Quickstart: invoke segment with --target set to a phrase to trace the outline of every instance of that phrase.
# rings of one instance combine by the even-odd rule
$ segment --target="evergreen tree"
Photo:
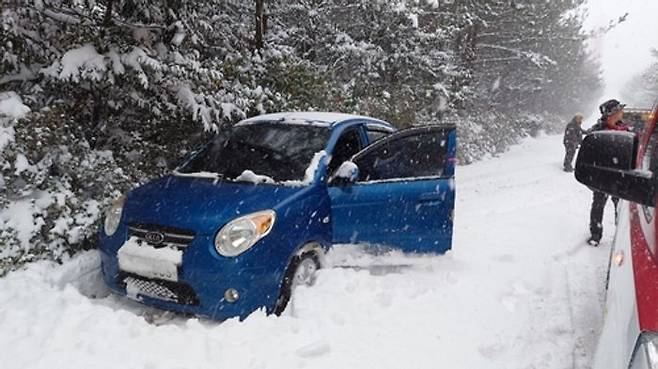
[[[632,106],[640,108],[652,108],[657,106],[658,102],[657,98],[658,94],[658,50],[654,49],[652,53],[654,57],[654,61],[643,71],[632,78],[624,87],[622,91],[622,100]]]
[[[216,131],[245,117],[268,112],[290,110],[328,110],[369,115],[387,120],[399,127],[453,121],[459,126],[459,157],[464,163],[503,149],[525,135],[562,126],[562,119],[586,108],[601,88],[599,68],[587,52],[578,9],[584,0],[546,1],[465,0],[461,1],[277,0],[232,1],[220,0],[162,0],[5,0],[0,11],[0,92],[0,100],[20,98],[33,111],[19,120],[0,116],[0,270],[40,257],[57,258],[85,247],[93,247],[95,233],[103,212],[114,196],[171,169],[190,150]],[[20,228],[9,216],[19,210],[32,217]]]

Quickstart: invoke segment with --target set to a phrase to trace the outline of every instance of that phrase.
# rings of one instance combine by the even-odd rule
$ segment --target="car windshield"
[[[315,153],[324,150],[330,131],[327,127],[295,124],[269,123],[261,123],[248,125],[239,125],[219,133],[199,152],[190,160],[178,168],[178,172],[186,174],[208,172],[217,174],[221,178],[229,180],[235,180],[243,175],[246,171],[250,171],[259,176],[268,177],[277,182],[303,179],[306,169],[310,165]]]

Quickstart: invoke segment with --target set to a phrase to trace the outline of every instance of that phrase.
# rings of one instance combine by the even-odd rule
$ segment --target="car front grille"
[[[129,297],[133,297],[144,296],[186,305],[198,305],[199,302],[195,292],[189,285],[182,283],[148,279],[132,275],[123,274],[120,278],[122,282],[122,287],[125,288]]]
[[[141,224],[131,224],[128,226],[129,236],[134,236],[143,241],[155,247],[165,247],[186,248],[192,242],[195,237],[195,233],[192,231],[169,227]]]

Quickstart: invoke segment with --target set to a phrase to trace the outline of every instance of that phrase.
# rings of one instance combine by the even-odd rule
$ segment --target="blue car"
[[[159,308],[222,320],[233,317],[243,318],[259,308],[278,315],[284,310],[296,286],[311,283],[327,249],[334,244],[363,244],[393,247],[409,253],[443,253],[451,248],[455,189],[454,180],[456,129],[450,125],[427,125],[398,131],[387,122],[367,117],[330,113],[281,113],[260,116],[245,120],[218,134],[172,173],[139,187],[116,199],[107,213],[99,238],[104,280],[114,292]]]

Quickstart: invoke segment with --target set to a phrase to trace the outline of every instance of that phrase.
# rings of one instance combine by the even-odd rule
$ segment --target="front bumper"
[[[178,281],[168,281],[150,278],[133,273],[122,271],[119,267],[117,253],[128,237],[126,227],[122,225],[114,237],[107,237],[101,234],[100,243],[102,270],[105,282],[113,292],[158,308],[183,313],[204,316],[220,320],[236,317],[243,319],[254,311],[263,308],[269,313],[273,310],[279,293],[279,289],[288,260],[284,253],[277,255],[262,255],[263,250],[278,249],[265,245],[235,258],[226,258],[217,254],[214,249],[213,238],[209,236],[196,236],[184,250],[182,263],[178,268]],[[227,289],[234,289],[240,294],[236,302],[228,302],[224,296]]]

